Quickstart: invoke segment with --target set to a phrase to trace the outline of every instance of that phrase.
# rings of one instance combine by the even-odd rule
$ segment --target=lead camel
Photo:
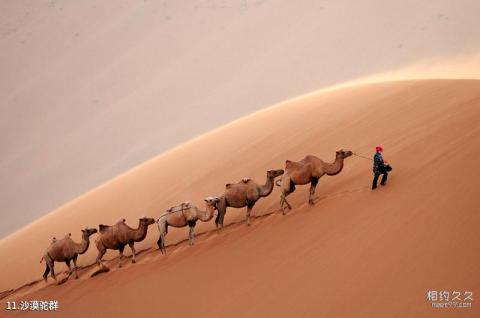
[[[308,155],[302,160],[297,162],[286,160],[286,165],[285,172],[280,180],[276,183],[281,189],[281,194],[280,205],[284,215],[286,212],[284,205],[291,209],[291,206],[287,200],[286,197],[295,191],[296,185],[303,185],[310,184],[310,192],[308,201],[310,205],[314,205],[314,196],[317,184],[320,178],[325,175],[333,176],[338,174],[342,171],[344,164],[344,159],[354,154],[350,151],[341,149],[343,150],[336,151],[335,160],[333,163],[327,163],[317,157],[312,155]]]

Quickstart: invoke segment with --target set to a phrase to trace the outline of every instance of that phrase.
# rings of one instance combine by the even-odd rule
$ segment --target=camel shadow
[[[91,274],[90,277],[94,277],[102,273],[109,272],[110,270],[110,268],[108,267],[102,267]]]

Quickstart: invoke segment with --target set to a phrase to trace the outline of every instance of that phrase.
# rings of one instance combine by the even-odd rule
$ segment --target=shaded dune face
[[[73,241],[79,241],[79,228],[88,224],[113,224],[121,217],[133,225],[141,215],[158,218],[165,209],[186,200],[200,207],[204,197],[223,193],[226,184],[236,182],[247,175],[260,184],[264,183],[266,170],[270,167],[284,168],[286,158],[298,162],[310,153],[327,162],[334,162],[337,149],[346,149],[370,157],[378,143],[383,145],[385,159],[395,166],[386,187],[370,191],[372,172],[371,161],[352,156],[347,159],[340,175],[322,177],[318,185],[314,206],[307,205],[308,186],[299,186],[289,199],[294,209],[284,217],[279,210],[279,190],[277,186],[269,196],[258,201],[253,210],[256,217],[249,228],[244,223],[227,225],[245,220],[244,209],[230,209],[226,216],[224,231],[217,235],[214,222],[198,223],[196,245],[189,248],[186,243],[168,247],[187,237],[187,230],[171,228],[167,237],[168,259],[155,250],[158,233],[153,226],[136,250],[150,249],[138,256],[136,264],[93,278],[88,277],[91,269],[84,269],[78,281],[71,281],[61,286],[33,285],[9,297],[13,299],[59,299],[63,315],[76,318],[89,313],[105,316],[177,316],[215,317],[238,316],[375,317],[405,316],[420,317],[438,317],[424,296],[432,288],[473,290],[480,285],[478,248],[480,216],[478,210],[479,168],[475,158],[480,158],[480,80],[424,80],[381,83],[345,88],[295,99],[267,109],[206,134],[151,160],[73,201],[0,242],[0,253],[5,256],[0,263],[0,291],[40,278],[43,268],[37,261],[53,236],[59,237],[71,231]],[[79,258],[79,266],[93,263],[97,251],[92,247]],[[476,307],[463,312],[473,317],[479,315]],[[132,306],[104,306],[119,301],[128,303]],[[196,299],[195,306],[185,306],[184,299]],[[118,255],[109,251],[104,257],[107,261]],[[156,297],[144,297],[145,293],[154,293]]]

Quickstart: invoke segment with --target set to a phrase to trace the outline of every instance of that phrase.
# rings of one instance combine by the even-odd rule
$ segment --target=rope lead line
[[[352,152],[352,154],[358,157],[368,160],[373,161],[373,159],[360,155],[356,154],[357,153]]]

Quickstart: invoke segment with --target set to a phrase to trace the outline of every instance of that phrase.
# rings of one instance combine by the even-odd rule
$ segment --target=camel
[[[97,232],[97,229],[93,228],[86,228],[82,230],[82,243],[75,243],[71,238],[71,233],[67,234],[63,239],[57,239],[53,237],[50,245],[45,252],[40,262],[45,260],[46,264],[46,268],[43,277],[46,283],[49,272],[50,272],[53,279],[59,284],[61,284],[67,281],[73,272],[70,263],[73,259],[75,278],[78,279],[77,266],[77,261],[78,255],[84,254],[88,249],[90,236]],[[69,269],[68,276],[58,283],[54,270],[54,262],[65,262]]]
[[[352,155],[352,151],[344,150],[343,149],[336,152],[335,162],[331,163],[327,163],[315,156],[311,155],[307,155],[305,158],[298,162],[286,160],[286,164],[285,173],[280,180],[276,181],[276,185],[281,187],[281,194],[280,205],[284,214],[286,213],[284,205],[285,203],[290,210],[291,206],[286,199],[287,196],[295,191],[295,185],[305,185],[309,183],[311,184],[310,188],[309,201],[310,206],[314,204],[314,196],[316,187],[319,179],[324,175],[334,176],[342,171],[344,163],[344,159]]]
[[[260,198],[268,196],[272,192],[274,184],[274,179],[284,173],[284,170],[280,169],[269,169],[267,172],[266,181],[264,185],[260,185],[251,179],[249,178],[244,178],[236,184],[226,184],[225,192],[219,199],[217,206],[218,214],[215,221],[217,228],[219,229],[223,228],[224,216],[225,216],[227,207],[241,208],[247,206],[246,221],[247,226],[250,226],[250,217],[251,211],[255,204]]]
[[[101,267],[101,271],[108,271],[109,269],[102,260],[102,258],[108,249],[119,250],[120,257],[119,258],[119,268],[122,266],[123,252],[126,245],[128,244],[133,254],[132,263],[136,263],[136,254],[134,246],[134,242],[139,242],[144,240],[147,234],[148,226],[156,222],[153,218],[143,217],[139,219],[139,225],[137,229],[130,228],[125,222],[125,219],[122,219],[112,226],[100,224],[99,229],[100,234],[95,241],[95,243],[99,252],[96,260],[97,264]],[[98,274],[97,272],[92,275]]]
[[[206,205],[206,211],[199,210],[196,206],[186,202],[174,207],[172,207],[163,214],[160,217],[157,221],[158,228],[160,233],[160,236],[157,243],[162,254],[166,254],[165,241],[165,236],[168,232],[168,226],[180,228],[189,225],[189,244],[194,246],[194,229],[197,221],[207,222],[213,218],[215,209],[219,199],[214,197],[208,197],[205,199]]]

